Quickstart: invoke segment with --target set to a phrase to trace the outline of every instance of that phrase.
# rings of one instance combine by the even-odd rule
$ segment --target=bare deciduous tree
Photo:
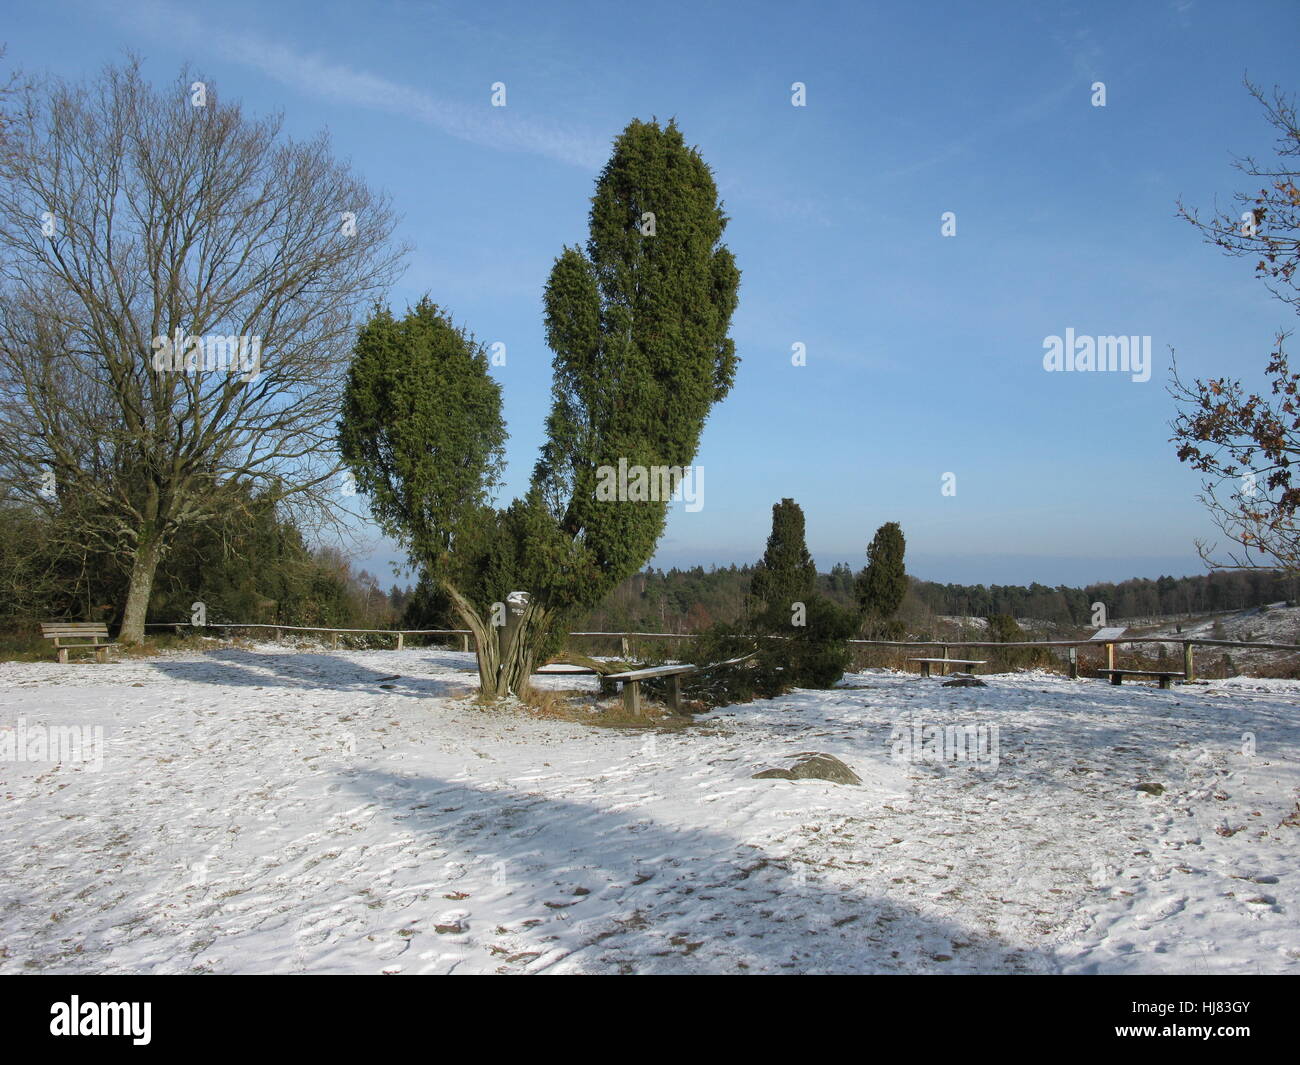
[[[1217,526],[1232,544],[1226,559],[1218,557],[1215,545],[1197,542],[1199,553],[1211,568],[1253,568],[1279,566],[1291,573],[1300,572],[1300,532],[1295,523],[1300,504],[1300,481],[1292,476],[1300,460],[1300,374],[1290,372],[1285,346],[1289,331],[1279,329],[1266,369],[1269,391],[1254,394],[1239,381],[1225,377],[1184,382],[1174,368],[1170,390],[1180,410],[1172,425],[1179,459],[1206,475],[1201,496]],[[1246,156],[1234,165],[1251,179],[1262,179],[1263,188],[1235,194],[1235,207],[1204,220],[1180,202],[1179,214],[1199,229],[1205,240],[1232,256],[1255,259],[1255,272],[1273,295],[1300,313],[1300,177],[1295,160],[1300,156],[1300,132],[1294,100],[1275,88],[1270,96],[1247,81],[1247,89],[1263,107],[1278,136],[1276,161],[1262,162]]]
[[[234,486],[270,488],[300,520],[336,516],[340,470],[332,436],[358,314],[394,279],[403,250],[390,244],[394,218],[389,203],[332,156],[326,135],[299,142],[282,135],[279,118],[252,119],[186,70],[170,88],[154,89],[133,59],[82,86],[52,81],[24,92],[11,113],[0,171],[0,485],[13,497],[74,518],[72,535],[96,539],[120,555],[131,572],[120,638],[141,640],[154,573],[176,529],[206,520],[248,497]]]

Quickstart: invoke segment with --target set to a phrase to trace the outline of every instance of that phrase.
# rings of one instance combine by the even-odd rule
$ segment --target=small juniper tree
[[[678,471],[693,464],[707,413],[730,391],[738,361],[728,331],[737,300],[739,270],[721,240],[726,224],[710,169],[673,124],[633,121],[622,133],[595,187],[586,248],[565,248],[555,263],[545,290],[546,334],[554,355],[553,403],[543,447],[527,494],[502,511],[485,503],[493,482],[500,413],[482,383],[487,372],[479,354],[443,361],[441,370],[468,381],[448,399],[438,384],[411,392],[420,411],[413,418],[436,433],[432,443],[411,432],[395,432],[384,412],[357,421],[354,411],[377,406],[397,369],[358,375],[340,428],[345,457],[363,488],[380,502],[376,515],[404,538],[413,557],[446,592],[456,612],[476,638],[482,695],[527,694],[533,665],[554,645],[562,623],[573,610],[592,606],[648,561],[663,530],[669,499],[660,491],[613,498],[599,490],[622,462],[629,469]],[[514,590],[528,593],[510,609],[505,601]],[[377,345],[390,343],[381,322]],[[475,397],[468,410],[453,397]]]
[[[859,574],[856,584],[856,594],[860,613],[868,629],[881,629],[894,615],[901,605],[908,589],[908,580],[904,565],[905,539],[898,523],[890,522],[880,526],[867,549],[867,567]]]
[[[795,687],[830,688],[842,677],[851,659],[848,641],[858,623],[856,615],[816,592],[817,570],[805,544],[805,519],[797,502],[787,498],[774,505],[772,529],[764,556],[755,567],[750,592],[750,610],[736,623],[721,623],[698,635],[691,650],[697,661],[713,663],[740,661],[688,677],[685,689],[690,697],[712,705],[747,701],[755,697],[771,697]]]
[[[771,530],[764,555],[755,567],[750,590],[758,612],[772,615],[785,613],[787,624],[794,603],[805,603],[812,597],[816,583],[816,566],[807,549],[805,538],[805,519],[801,507],[792,499],[786,498],[773,505]]]

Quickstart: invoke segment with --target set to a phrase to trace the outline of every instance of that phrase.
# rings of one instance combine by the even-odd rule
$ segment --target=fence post
[[[468,652],[469,648],[469,635],[464,633],[460,634],[460,650],[463,652]]]
[[[630,658],[630,653],[629,640],[627,636],[621,636],[621,654],[624,659]]]
[[[1069,667],[1068,674],[1070,679],[1076,680],[1079,678],[1078,655],[1077,647],[1072,645],[1068,650]]]
[[[1184,667],[1185,681],[1189,682],[1195,679],[1193,651],[1194,644],[1190,641],[1184,641]]]
[[[399,631],[397,634],[397,643],[396,650],[400,651],[404,649],[404,633]]]

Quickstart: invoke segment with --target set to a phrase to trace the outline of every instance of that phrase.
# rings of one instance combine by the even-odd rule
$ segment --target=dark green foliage
[[[401,627],[413,629],[449,629],[461,627],[455,614],[450,598],[442,587],[433,582],[426,576],[422,576],[405,604],[401,618]]]
[[[772,507],[772,527],[764,556],[755,567],[751,585],[751,593],[758,611],[785,612],[788,620],[793,603],[806,601],[814,593],[817,577],[816,566],[807,549],[805,538],[805,519],[801,508],[794,500],[786,498]]]
[[[868,564],[859,576],[856,588],[859,609],[867,630],[879,630],[897,611],[907,593],[908,583],[904,562],[905,540],[898,522],[889,522],[879,527],[867,550]]]
[[[682,682],[683,696],[711,707],[744,703],[759,698],[769,698],[780,694],[782,690],[774,659],[766,654],[760,661],[758,653],[762,645],[769,642],[755,637],[749,626],[732,622],[716,624],[690,641],[690,647],[683,650],[695,664],[715,664],[713,669],[685,676]],[[742,663],[730,666],[716,665],[740,658],[746,658]]]
[[[748,701],[756,697],[771,697],[796,687],[827,688],[839,681],[851,660],[848,642],[858,625],[857,615],[815,592],[818,573],[805,545],[803,511],[792,499],[785,499],[773,506],[773,524],[765,555],[754,570],[750,614],[737,624],[719,623],[698,637],[692,650],[697,664],[708,664],[748,655],[746,662],[687,679],[686,689],[693,697],[713,705]]]
[[[295,525],[279,514],[274,494],[229,491],[240,502],[211,523],[180,529],[154,580],[149,606],[150,616],[164,622],[189,622],[194,602],[205,604],[208,622],[257,622],[308,625],[379,627],[386,618],[385,597],[377,595],[374,611],[367,611],[363,590],[339,554],[309,549]],[[53,618],[102,620],[114,627],[120,617],[112,605],[121,603],[128,575],[120,558],[103,550],[91,550],[67,536],[65,527],[43,515],[13,506],[0,508],[0,576],[9,595],[0,595],[0,626]],[[80,517],[69,520],[71,528],[79,527]]]
[[[501,511],[488,505],[504,440],[499,393],[481,349],[425,300],[399,323],[380,310],[359,336],[339,435],[341,450],[382,527],[406,546],[427,577],[443,586],[478,641],[480,682],[484,696],[526,692],[532,663],[559,645],[562,626],[575,609],[590,608],[650,558],[664,525],[669,501],[601,498],[602,468],[638,467],[682,470],[693,463],[706,416],[731,388],[737,360],[728,332],[740,275],[721,239],[726,223],[709,168],[675,128],[634,121],[621,134],[593,195],[586,249],[566,248],[556,260],[545,290],[546,334],[554,355],[553,403],[546,438],[527,495]],[[517,589],[532,596],[509,640],[501,641],[486,617],[493,604]]]
[[[966,649],[973,652],[965,657],[987,657],[990,661],[986,669],[997,672],[1040,666],[1051,662],[1050,652],[1044,648],[1008,648],[1004,649]],[[1003,614],[987,617],[989,640],[1005,643],[1027,642],[1029,638],[1013,617]],[[988,650],[989,654],[977,653]]]
[[[844,609],[824,597],[812,596],[807,601],[806,624],[795,629],[784,649],[784,664],[788,683],[792,686],[808,688],[829,688],[839,681],[850,663],[851,655],[847,641],[853,637],[859,621],[855,613]]]
[[[742,703],[758,698],[771,698],[795,688],[823,689],[833,687],[842,677],[852,657],[848,643],[857,625],[857,614],[819,596],[811,596],[806,604],[806,625],[798,627],[786,626],[783,636],[756,634],[753,619],[746,623],[720,623],[694,638],[690,647],[691,660],[698,664],[711,664],[751,655],[741,664],[687,676],[682,687],[687,696],[713,706]]]
[[[482,550],[481,536],[492,524],[484,514],[502,467],[505,435],[499,386],[489,375],[487,354],[468,332],[457,326],[425,297],[399,321],[386,308],[378,308],[360,330],[349,372],[338,439],[342,457],[354,474],[358,490],[368,498],[377,524],[403,545],[429,574],[447,576],[453,547],[461,549],[464,540],[474,540],[475,553]]]
[[[1014,618],[1009,615],[1001,614],[987,617],[989,639],[1001,642],[1019,642],[1025,640],[1025,634]]]
[[[707,413],[729,392],[738,361],[728,331],[737,300],[739,273],[729,250],[720,243],[726,224],[711,172],[697,152],[687,147],[677,126],[633,121],[620,135],[593,197],[585,251],[569,246],[557,259],[545,290],[547,340],[554,353],[554,402],[547,424],[547,439],[534,472],[533,489],[574,552],[554,542],[549,567],[533,576],[533,586],[552,585],[551,599],[579,607],[593,607],[620,581],[634,573],[652,554],[666,519],[667,501],[625,502],[598,499],[596,491],[601,466],[687,467],[693,462]],[[654,235],[642,233],[647,213],[654,215]]]

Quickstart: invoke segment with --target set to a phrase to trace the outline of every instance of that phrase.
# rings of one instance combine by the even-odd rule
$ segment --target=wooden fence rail
[[[1114,668],[1117,647],[1141,644],[1171,644],[1183,647],[1184,675],[1187,681],[1195,679],[1194,647],[1198,646],[1239,648],[1300,652],[1300,645],[1275,643],[1179,637],[1134,636],[1106,642],[1088,639],[1004,642],[991,641],[879,640],[851,639],[850,645],[911,648],[939,648],[946,659],[951,648],[1067,648],[1070,678],[1078,678],[1078,647],[1099,646],[1105,648],[1108,668]],[[372,629],[296,626],[268,623],[210,623],[205,627],[225,629],[271,629],[279,641],[282,632],[328,633],[332,635],[332,646],[337,648],[340,634],[371,634],[396,636],[396,650],[403,650],[405,637],[415,635],[458,636],[462,652],[471,650],[471,631],[464,629]],[[641,638],[691,639],[694,633],[607,632],[571,632],[568,637],[619,639],[624,656],[631,655],[631,640]],[[149,628],[171,628],[179,632],[185,628],[202,628],[189,622],[148,623]]]

